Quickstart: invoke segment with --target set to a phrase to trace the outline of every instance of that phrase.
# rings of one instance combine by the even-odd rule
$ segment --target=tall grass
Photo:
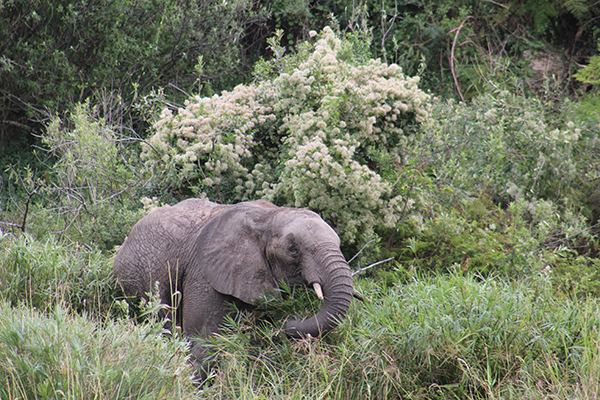
[[[112,262],[109,255],[98,250],[76,244],[66,245],[51,236],[39,241],[28,235],[14,236],[0,233],[0,291],[2,298],[14,305],[23,304],[42,310],[52,309],[55,304],[67,304],[70,309],[79,312],[86,311],[93,315],[105,315],[112,306],[115,298],[121,296],[120,288],[112,271]]]
[[[18,236],[0,235],[0,383],[0,399],[122,399],[195,398],[198,389],[192,385],[193,370],[188,360],[187,343],[174,336],[165,336],[162,322],[147,317],[144,324],[137,324],[122,315],[127,313],[115,302],[121,294],[113,274],[110,256],[92,248],[63,244],[51,237],[39,241],[27,235]],[[148,309],[156,305],[148,304]]]
[[[220,365],[214,384],[205,393],[209,398],[280,399],[311,398],[360,399],[369,398],[488,399],[595,398],[599,394],[600,334],[600,308],[596,301],[575,301],[554,298],[549,281],[541,277],[517,283],[490,278],[484,279],[454,273],[449,276],[418,280],[407,285],[385,289],[370,281],[358,281],[360,288],[370,298],[367,303],[354,303],[347,319],[339,330],[322,340],[289,341],[268,322],[258,323],[231,319],[228,332],[214,340]],[[289,300],[273,300],[277,303]]]
[[[516,281],[493,277],[481,277],[456,270],[446,275],[415,278],[404,285],[390,285],[371,279],[356,279],[356,288],[367,297],[367,302],[354,302],[340,327],[321,339],[291,340],[280,329],[286,318],[303,318],[319,310],[320,303],[309,289],[284,290],[280,298],[268,298],[253,312],[234,313],[220,335],[206,343],[212,348],[214,370],[209,384],[202,388],[201,398],[214,399],[523,399],[567,398],[596,399],[600,394],[600,305],[596,299],[558,297],[549,277],[542,275]],[[199,395],[199,388],[191,384],[192,371],[186,343],[174,335],[165,335],[164,325],[147,315],[160,306],[152,303],[141,309],[146,315],[142,323],[131,320],[115,300],[120,294],[111,272],[110,257],[94,250],[63,245],[51,239],[40,241],[24,236],[19,238],[4,236],[0,240],[0,380],[8,383],[0,388],[1,399],[100,398],[189,398]]]
[[[0,305],[0,382],[0,398],[8,400],[27,399],[173,399],[196,399],[197,391],[192,382],[191,364],[187,360],[187,343],[161,335],[161,325],[146,324],[136,326],[130,321],[124,320],[103,324],[78,315],[73,315],[63,308],[57,306],[53,312],[46,314],[21,306],[12,308],[5,302]]]

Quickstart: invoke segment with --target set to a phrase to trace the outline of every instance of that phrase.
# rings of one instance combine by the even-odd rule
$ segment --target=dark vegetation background
[[[427,121],[407,123],[401,164],[382,156],[363,161],[407,201],[394,226],[375,226],[373,237],[343,247],[348,259],[360,253],[351,265],[356,271],[383,259],[394,259],[357,273],[357,287],[370,301],[353,305],[346,324],[323,341],[290,342],[276,331],[290,313],[305,313],[319,306],[302,291],[290,299],[266,299],[264,310],[230,320],[228,333],[215,341],[220,369],[205,397],[267,398],[483,398],[597,398],[599,387],[600,203],[600,3],[590,0],[464,1],[328,1],[58,0],[0,0],[0,300],[0,372],[10,385],[0,391],[2,398],[51,398],[61,391],[81,397],[197,397],[189,378],[185,342],[174,329],[167,334],[154,316],[159,304],[128,305],[111,273],[111,258],[133,224],[155,205],[175,202],[195,191],[140,157],[142,143],[148,143],[164,108],[176,112],[195,96],[210,97],[239,85],[270,80],[301,62],[312,33],[329,25],[351,50],[352,62],[359,64],[371,58],[399,65],[406,76],[420,76],[419,87],[434,96]],[[263,136],[264,151],[279,149],[279,137],[270,133]]]

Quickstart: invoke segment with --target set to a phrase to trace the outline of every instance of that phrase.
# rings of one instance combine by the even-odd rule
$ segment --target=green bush
[[[192,370],[188,358],[188,343],[161,335],[162,325],[134,325],[131,321],[121,320],[105,324],[72,314],[58,306],[47,315],[35,310],[21,306],[12,307],[3,301],[0,305],[0,379],[3,383],[0,387],[0,398],[9,400],[26,399],[54,399],[58,398],[81,399],[153,399],[165,398],[194,399],[198,397],[197,389],[192,382]]]
[[[560,292],[565,293],[569,295],[583,298],[587,297],[596,298],[600,298],[600,258],[577,254],[574,250],[562,249],[562,251],[554,252],[548,256],[549,266],[545,271],[554,278],[555,285]]]
[[[495,202],[505,204],[521,197],[528,199],[539,198],[561,203],[577,192],[580,184],[592,178],[586,174],[591,171],[596,177],[600,164],[595,156],[600,144],[593,125],[576,124],[570,120],[569,113],[557,113],[545,106],[537,98],[527,98],[503,91],[479,97],[469,104],[445,102],[439,104],[417,138],[416,153],[423,152],[432,159],[438,180],[453,189],[459,189],[469,193],[487,193]]]
[[[510,203],[505,210],[491,203],[489,197],[457,199],[445,208],[440,207],[431,218],[421,219],[419,226],[412,220],[404,222],[396,232],[393,245],[386,256],[393,256],[401,273],[407,269],[414,269],[422,273],[434,273],[447,271],[453,264],[460,264],[463,269],[483,274],[498,273],[504,276],[525,276],[543,270],[555,270],[557,280],[563,279],[557,269],[564,269],[565,259],[575,258],[580,250],[597,252],[597,236],[582,219],[572,215],[567,209],[562,211],[551,202],[543,200],[528,202],[522,199]],[[590,264],[589,274],[596,275],[594,265]],[[561,263],[562,268],[555,267],[555,262]]]
[[[29,231],[40,237],[50,234],[63,236],[73,241],[90,244],[105,249],[111,249],[122,242],[135,222],[144,215],[140,198],[146,187],[149,175],[137,155],[139,138],[127,135],[125,131],[111,119],[111,103],[92,105],[87,102],[75,106],[74,110],[63,120],[57,117],[50,121],[42,140],[53,161],[45,175],[39,194],[31,208]]]
[[[598,251],[598,225],[599,209],[597,179],[600,168],[600,160],[597,155],[600,144],[596,133],[597,121],[582,117],[572,111],[573,106],[568,102],[557,112],[541,104],[539,100],[498,92],[475,99],[472,103],[440,102],[433,107],[431,114],[418,133],[409,139],[406,148],[408,164],[397,172],[397,180],[403,180],[405,187],[411,188],[406,195],[413,203],[394,230],[381,230],[380,234],[388,239],[388,255],[395,256],[399,277],[411,269],[423,272],[445,271],[454,264],[485,274],[493,272],[508,276],[526,276],[532,272],[544,270],[551,271],[560,288],[572,287],[570,276],[575,267],[566,267],[567,259],[580,266],[586,265],[584,276],[595,277],[599,270],[594,263],[575,261],[580,257],[593,257]],[[591,294],[598,290],[584,280],[577,280],[583,285],[576,292]],[[380,276],[386,275],[393,280],[388,271],[379,271]]]
[[[264,12],[253,9],[252,2],[245,0],[223,2],[215,1],[163,1],[102,0],[84,1],[63,0],[50,2],[38,0],[11,0],[0,3],[0,40],[3,44],[3,53],[0,62],[2,100],[3,120],[8,120],[0,129],[0,143],[18,132],[30,133],[41,128],[37,122],[43,116],[42,110],[48,110],[52,113],[62,113],[72,105],[91,97],[94,93],[109,89],[123,95],[129,105],[138,94],[147,95],[154,89],[165,88],[173,100],[182,97],[182,92],[194,90],[202,80],[217,90],[239,83],[252,69],[239,66],[244,50],[240,39],[248,22],[262,19]]]

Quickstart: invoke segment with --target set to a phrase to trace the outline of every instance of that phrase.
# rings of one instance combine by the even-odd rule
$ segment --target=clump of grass
[[[56,304],[68,304],[71,311],[85,312],[102,317],[111,309],[115,298],[120,296],[120,288],[112,271],[112,262],[109,255],[97,249],[76,245],[65,245],[51,236],[40,240],[27,235],[14,236],[0,233],[0,292],[4,300],[9,301],[12,305],[23,304],[42,310],[52,310]]]
[[[13,308],[4,301],[0,306],[0,381],[6,383],[0,386],[0,398],[9,400],[66,398],[71,399],[157,399],[161,398],[184,399],[197,398],[197,388],[193,385],[191,366],[188,360],[187,343],[172,337],[161,336],[162,324],[134,325],[131,321],[125,320],[105,324],[72,314],[60,306],[47,315],[23,306]]]
[[[416,281],[408,285],[381,291],[372,302],[355,309],[351,316],[352,344],[356,358],[350,365],[357,366],[355,373],[359,378],[350,386],[360,388],[363,382],[370,382],[372,387],[379,387],[379,394],[387,394],[391,389],[401,396],[428,390],[430,396],[469,398],[493,398],[513,393],[513,398],[522,398],[524,393],[537,393],[539,398],[558,395],[574,395],[582,389],[580,382],[598,380],[597,368],[590,368],[589,359],[598,360],[598,346],[589,346],[596,340],[600,323],[600,309],[596,302],[575,302],[554,297],[550,282],[544,276],[514,283],[492,278],[478,279],[472,275],[464,276],[454,271],[451,275]]]
[[[598,340],[600,327],[600,307],[595,301],[573,301],[554,297],[549,281],[543,277],[514,282],[493,278],[482,278],[455,272],[450,275],[416,280],[404,286],[386,288],[370,280],[357,281],[360,288],[371,299],[366,303],[355,302],[341,327],[322,339],[290,340],[277,328],[281,322],[256,321],[257,314],[244,314],[228,321],[228,329],[212,341],[219,365],[213,384],[203,393],[209,398],[239,398],[248,399],[271,398],[325,398],[348,399],[380,398],[475,399],[502,398],[596,398],[600,384],[600,349]],[[272,299],[268,301],[277,310],[305,308],[311,314],[319,306],[302,291],[292,299]]]

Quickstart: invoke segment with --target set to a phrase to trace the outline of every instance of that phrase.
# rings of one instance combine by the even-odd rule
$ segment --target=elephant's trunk
[[[341,320],[345,317],[351,302],[353,293],[353,284],[352,273],[342,254],[338,251],[332,252],[333,251],[321,252],[322,255],[318,261],[324,268],[323,269],[326,273],[322,280],[321,286],[322,286],[324,299],[322,307],[318,313],[312,317],[305,320],[292,320],[287,322],[284,329],[287,334],[293,337],[298,338],[309,335],[317,337],[328,332],[337,326]]]

